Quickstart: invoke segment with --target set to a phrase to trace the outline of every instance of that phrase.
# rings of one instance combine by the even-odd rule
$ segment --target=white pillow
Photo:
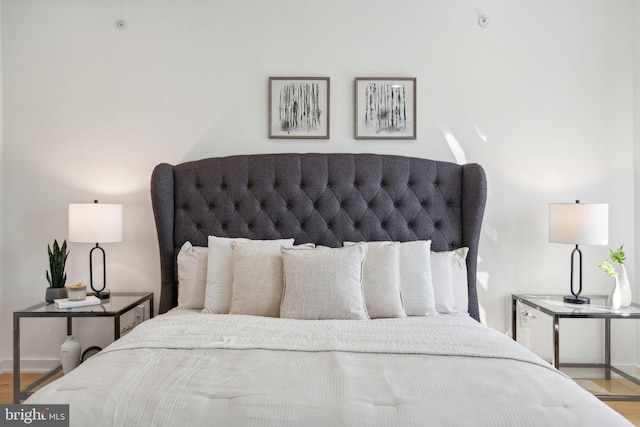
[[[203,313],[224,314],[228,314],[232,297],[233,277],[233,254],[231,246],[231,242],[253,242],[257,244],[292,247],[294,239],[265,240],[253,240],[242,238],[228,238],[213,236],[209,236],[208,243],[208,254],[207,279],[205,295],[205,302]]]
[[[452,285],[455,304],[454,305],[455,311],[459,313],[468,314],[468,280],[466,259],[468,254],[469,248],[465,247],[462,247],[453,252],[456,254],[453,265],[453,281]]]
[[[402,318],[406,317],[405,311],[402,304],[402,298],[400,290],[400,244],[396,242],[380,241],[382,242],[361,242],[368,247],[363,273],[363,285],[365,302],[368,314],[371,319],[380,318]],[[353,246],[354,242],[344,242],[344,247]]]
[[[273,317],[279,317],[282,297],[283,279],[283,263],[281,251],[282,246],[261,244],[253,242],[232,242],[233,262],[233,277],[232,296],[229,313]],[[313,243],[295,246],[297,248],[301,247],[314,248]]]
[[[280,314],[281,318],[314,319],[349,319],[364,320],[369,319],[364,301],[362,281],[363,275],[363,267],[367,252],[367,247],[363,244],[357,244],[349,247],[337,248],[295,249],[283,249],[284,288]]]
[[[463,247],[453,251],[431,252],[431,264],[436,310],[440,313],[468,313],[468,295],[467,286],[466,259],[468,251],[468,247]]]
[[[207,268],[208,248],[204,247],[194,247],[188,240],[182,246],[177,256],[178,284],[178,308],[201,309],[204,307],[207,274]]]
[[[396,243],[399,247],[399,284],[404,313],[408,316],[426,316],[439,314],[435,308],[435,303],[431,271],[430,255],[431,240],[415,241]],[[365,277],[364,281],[365,299],[370,317],[375,318],[369,308],[369,297],[367,283],[367,266],[372,264],[365,262]],[[385,245],[393,242],[367,242],[369,250],[367,260],[371,255],[372,245]],[[353,245],[353,242],[344,242],[345,246]],[[380,264],[385,263],[385,259],[380,259]]]
[[[400,245],[400,285],[405,312],[409,316],[429,316],[438,314],[435,307],[435,301],[431,267],[431,255],[430,251],[431,245],[431,240],[420,240],[418,241],[402,242]]]

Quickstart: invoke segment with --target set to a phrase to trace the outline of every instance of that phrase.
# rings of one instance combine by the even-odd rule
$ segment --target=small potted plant
[[[614,308],[627,307],[631,305],[631,290],[624,264],[626,256],[623,250],[623,244],[616,250],[609,249],[609,257],[601,264],[597,266],[603,269],[607,274],[615,279],[615,285],[610,298],[609,305]],[[612,263],[618,264],[619,271],[616,271],[616,269]]]
[[[66,240],[63,242],[62,246],[59,246],[57,240],[54,240],[53,246],[53,250],[48,243],[48,248],[49,266],[50,270],[46,272],[46,278],[49,284],[49,286],[46,291],[46,302],[52,302],[56,299],[67,298],[67,290],[65,286],[66,280],[65,266],[68,254]]]

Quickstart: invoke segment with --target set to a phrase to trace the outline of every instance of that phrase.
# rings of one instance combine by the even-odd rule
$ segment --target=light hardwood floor
[[[620,380],[583,379],[578,381],[582,385],[589,390],[596,389],[600,387],[613,393],[639,392],[640,388],[631,390]],[[608,405],[620,413],[636,426],[640,427],[640,402],[624,402],[606,401]],[[13,373],[0,374],[0,404],[8,404],[13,403]],[[21,373],[21,382],[23,386],[32,382],[43,374],[37,373]]]
[[[13,404],[13,373],[5,373],[0,375],[0,404]],[[42,375],[41,373],[22,373],[21,376],[21,384],[24,386],[31,383]]]
[[[640,386],[634,384],[629,381],[621,379],[612,379],[608,380],[604,379],[583,378],[574,380],[581,386],[592,393],[599,394],[632,395],[640,395]],[[640,426],[640,402],[605,401],[605,403],[621,414],[636,426]]]

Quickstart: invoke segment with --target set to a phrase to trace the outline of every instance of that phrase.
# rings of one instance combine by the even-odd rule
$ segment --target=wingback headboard
[[[159,242],[161,270],[160,313],[177,306],[177,254],[184,242],[189,241],[196,246],[207,246],[209,235],[261,239],[294,238],[296,244],[309,242],[337,248],[345,241],[406,241],[431,239],[433,251],[450,250],[464,246],[469,247],[467,262],[470,315],[479,321],[476,281],[478,245],[486,198],[486,178],[482,167],[477,164],[459,165],[447,162],[391,155],[341,154],[262,154],[212,158],[172,165],[164,163],[156,166],[151,177],[151,195]]]

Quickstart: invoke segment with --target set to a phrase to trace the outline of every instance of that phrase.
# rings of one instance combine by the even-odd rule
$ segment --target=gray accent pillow
[[[283,277],[281,246],[273,245],[264,245],[249,243],[234,242],[231,244],[233,255],[233,291],[229,314],[241,314],[274,317],[279,316],[282,295]]]
[[[344,319],[365,320],[369,319],[364,301],[363,288],[363,268],[367,252],[366,244],[357,244],[351,247],[306,249],[282,248],[284,277],[283,295],[280,310],[280,317],[314,320],[321,319]]]
[[[233,291],[229,314],[238,314],[273,317],[279,317],[283,285],[283,263],[281,251],[282,246],[262,244],[254,242],[246,242],[236,241],[231,243],[233,255]],[[314,244],[305,244],[294,247],[302,247],[313,248]]]

